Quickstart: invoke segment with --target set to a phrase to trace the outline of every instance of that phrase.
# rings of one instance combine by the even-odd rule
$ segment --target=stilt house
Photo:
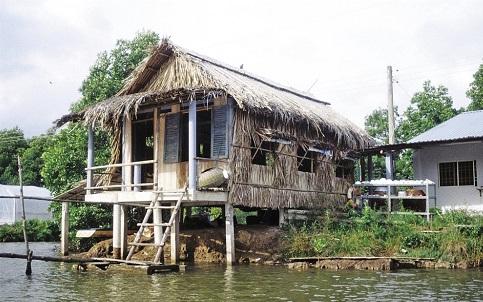
[[[227,246],[227,262],[234,261],[233,207],[284,209],[292,208],[315,209],[340,206],[344,204],[348,187],[353,183],[353,163],[350,157],[351,151],[365,148],[371,144],[371,138],[362,130],[345,118],[332,110],[329,103],[317,99],[308,93],[288,88],[180,47],[165,39],[126,79],[124,86],[116,95],[81,112],[62,117],[61,123],[77,119],[89,126],[89,153],[85,202],[114,204],[114,248],[123,253],[125,244],[122,233],[116,240],[116,225],[123,225],[123,208],[128,205],[150,205],[154,192],[158,192],[155,198],[159,204],[172,203],[173,208],[179,199],[182,206],[220,205],[225,207]],[[94,167],[93,130],[97,126],[111,133],[114,138],[111,165]],[[105,170],[122,175],[120,183],[94,175]],[[179,213],[170,226],[172,248],[176,249],[176,237]],[[155,236],[161,236],[163,225],[155,225]],[[171,260],[176,261],[177,254],[175,249]],[[156,235],[156,226],[160,227]]]

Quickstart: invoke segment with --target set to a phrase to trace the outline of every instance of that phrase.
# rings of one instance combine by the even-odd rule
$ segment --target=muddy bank
[[[280,250],[280,244],[281,230],[277,227],[258,225],[259,226],[237,226],[235,230],[235,244],[237,261],[240,263],[275,263],[281,261]],[[225,230],[223,226],[219,228],[211,228],[187,230],[180,231],[180,260],[195,263],[225,263]],[[112,257],[112,240],[105,240],[96,244],[87,252],[81,255],[85,257]],[[133,257],[134,260],[143,260],[152,261],[156,252],[154,247],[144,247],[137,252]],[[169,239],[164,249],[165,260],[169,261],[170,253]],[[143,237],[143,242],[152,242],[152,238],[147,237]],[[132,242],[135,236],[129,236],[128,241]]]
[[[383,271],[407,268],[438,269],[442,268],[451,269],[463,269],[481,267],[483,262],[460,262],[454,263],[439,261],[431,259],[414,259],[399,257],[325,257],[294,258],[286,264],[281,256],[281,239],[282,231],[277,227],[258,225],[249,226],[241,225],[235,228],[235,242],[237,262],[242,263],[275,264],[285,264],[290,269],[304,270],[310,268],[336,270],[372,270]],[[225,229],[222,227],[187,230],[180,231],[180,260],[191,263],[225,263]],[[80,254],[84,257],[112,257],[112,240],[104,240],[95,245],[87,252]],[[133,260],[152,261],[156,251],[154,247],[144,247],[134,254]],[[165,260],[169,263],[170,259],[169,239],[164,249]],[[152,234],[146,234],[142,242],[152,242]],[[134,235],[129,236],[129,242],[133,241]]]
[[[306,270],[310,268],[334,270],[362,270],[385,271],[400,269],[416,268],[423,269],[465,269],[481,267],[483,263],[479,262],[462,262],[454,263],[432,260],[418,260],[408,259],[386,258],[378,258],[376,259],[322,259],[314,262],[304,261],[299,261],[288,263],[287,265],[289,269],[302,270]]]

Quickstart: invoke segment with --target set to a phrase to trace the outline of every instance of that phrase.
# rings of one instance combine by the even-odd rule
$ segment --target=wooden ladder
[[[129,244],[131,246],[127,257],[126,258],[127,261],[131,260],[132,257],[137,247],[142,246],[157,246],[157,250],[153,263],[160,263],[163,252],[163,248],[170,233],[172,227],[175,222],[176,216],[180,209],[182,201],[184,197],[187,193],[187,185],[174,206],[161,206],[157,205],[160,194],[165,193],[162,191],[153,191],[153,196],[150,205],[146,207],[147,210],[142,222],[137,224],[139,227],[138,231],[133,242]],[[154,243],[148,243],[140,242],[145,228],[151,226],[158,226],[165,227],[161,241],[159,244]],[[164,223],[147,223],[153,213],[153,209],[171,210],[171,215],[169,221]],[[161,219],[162,221],[162,214]]]

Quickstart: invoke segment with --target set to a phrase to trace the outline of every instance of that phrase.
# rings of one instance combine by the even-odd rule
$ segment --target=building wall
[[[483,186],[483,142],[477,143],[464,143],[445,145],[438,145],[415,150],[414,153],[414,169],[416,179],[430,179],[436,183],[436,206],[439,208],[443,206],[466,205],[472,205],[483,204],[483,197],[480,197],[480,193],[476,188]],[[477,186],[439,186],[439,163],[443,162],[466,161],[472,161],[476,159]]]

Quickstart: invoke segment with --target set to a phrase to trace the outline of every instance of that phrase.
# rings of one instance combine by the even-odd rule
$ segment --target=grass
[[[345,219],[336,219],[328,212],[322,217],[314,218],[307,222],[296,225],[289,225],[285,227],[282,242],[284,257],[325,256],[402,256],[421,258],[434,258],[438,260],[454,263],[462,261],[480,261],[483,257],[483,217],[459,211],[442,214],[433,210],[434,215],[431,222],[427,222],[423,217],[409,213],[402,215],[382,215],[369,208],[364,208],[361,212],[349,211]]]

